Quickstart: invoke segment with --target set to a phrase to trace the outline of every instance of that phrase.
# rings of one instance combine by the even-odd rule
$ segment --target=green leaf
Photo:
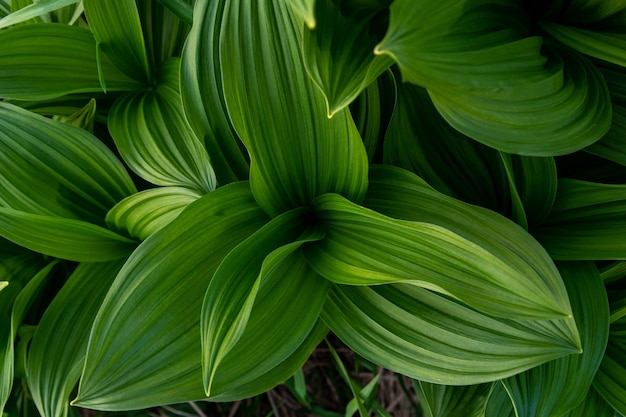
[[[370,17],[344,16],[340,10],[340,4],[331,0],[317,0],[315,4],[315,12],[317,23],[314,29],[305,29],[303,39],[303,52],[304,64],[309,75],[323,93],[327,108],[327,116],[331,117],[354,101],[359,94],[393,64],[393,60],[388,56],[374,55],[373,51],[379,39],[369,33],[370,29]]]
[[[204,193],[214,190],[216,186],[215,175],[211,166],[207,152],[188,124],[184,115],[179,92],[180,60],[171,59],[164,62],[159,69],[159,79],[156,90],[119,97],[110,112],[108,126],[122,157],[132,170],[146,180],[158,185],[167,186],[183,186]]]
[[[123,166],[111,151],[99,140],[84,130],[40,116],[9,104],[0,102],[0,205],[27,212],[49,216],[59,216],[71,219],[80,219],[103,225],[106,212],[120,200],[136,191],[134,186]]]
[[[622,239],[626,231],[624,217],[626,213],[626,185],[601,184],[569,179],[559,179],[556,200],[552,211],[546,222],[531,232],[538,239],[554,259],[565,260],[621,260],[626,259],[626,240]]]
[[[0,20],[0,29],[26,21],[32,18],[38,17],[42,15],[72,4],[78,3],[81,0],[39,0],[26,7],[19,10],[1,19]]]
[[[9,282],[5,281],[0,281],[0,291],[9,285]]]
[[[593,386],[606,402],[621,415],[626,415],[626,339],[624,330],[626,327],[626,316],[622,316],[620,319],[611,323],[609,335],[609,341],[602,362],[593,382]],[[614,313],[613,304],[615,303],[611,302],[611,313]]]
[[[193,3],[190,5],[188,1],[182,0],[157,0],[166,7],[173,13],[183,22],[190,26],[192,25],[193,19]]]
[[[338,113],[331,119],[327,119],[323,96],[305,73],[301,55],[302,29],[285,3],[266,0],[256,2],[250,8],[247,2],[238,1],[230,2],[221,10],[206,9],[205,0],[198,3],[197,12],[203,11],[201,19],[222,22],[220,38],[213,38],[213,48],[219,48],[224,94],[233,125],[250,153],[251,161],[250,186],[259,205],[271,216],[302,206],[310,205],[315,197],[328,192],[340,194],[352,201],[359,202],[365,193],[367,185],[367,156],[355,125],[347,109]],[[215,53],[209,49],[203,53]]]
[[[498,382],[499,383],[494,384],[494,388],[490,397],[489,398],[485,412],[485,417],[517,417],[510,397],[505,389],[503,384]]]
[[[598,394],[596,390],[592,387],[588,392],[586,397],[576,408],[560,417],[616,417],[616,411]]]
[[[28,262],[18,265],[11,280],[11,286],[6,290],[0,293],[0,345],[0,413],[4,408],[12,387],[14,375],[14,343],[18,329],[30,307],[57,265],[59,261],[52,261],[42,268],[41,261],[33,262],[33,257],[29,259],[22,259]]]
[[[497,319],[480,313],[446,297],[410,284],[389,284],[369,287],[345,286],[333,286],[321,316],[334,333],[359,355],[385,368],[420,380],[438,384],[461,385],[489,382],[512,375],[563,355],[579,352],[578,348],[573,348],[569,336],[564,335],[561,324],[556,322]]]
[[[152,80],[153,73],[149,65],[142,29],[135,0],[108,0],[104,2],[97,0],[83,0],[86,17],[89,23],[89,27],[97,41],[97,54],[105,54],[118,69],[128,76],[140,82],[148,82]],[[102,71],[106,77],[107,73]]]
[[[93,134],[94,132],[94,122],[96,114],[96,100],[92,98],[85,106],[66,116],[53,116],[53,119],[64,123],[72,125],[85,130]]]
[[[513,400],[515,409],[518,417],[550,417],[563,415],[581,403],[585,398],[604,355],[609,331],[609,307],[605,289],[597,268],[592,262],[559,263],[560,271],[567,288],[582,343],[582,354],[563,357],[502,381]]]
[[[82,263],[75,270],[46,310],[40,321],[30,344],[27,368],[28,384],[32,397],[43,417],[64,417],[68,415],[69,398],[79,379],[83,365],[89,334],[94,317],[106,293],[125,260],[101,263]]]
[[[0,207],[0,236],[28,249],[47,255],[63,259],[81,262],[102,262],[116,259],[127,256],[138,246],[136,241],[122,236],[102,227],[83,221],[50,216],[33,214],[2,207]]]
[[[315,6],[316,0],[287,0],[287,2],[292,8],[304,21],[309,29],[315,29],[316,25]]]
[[[61,24],[40,24],[15,27],[0,31],[0,97],[7,99],[32,100],[40,100],[58,97],[66,94],[83,92],[87,93],[102,93],[96,62],[96,43],[92,34],[87,29]],[[145,88],[141,84],[129,78],[118,70],[105,56],[100,56],[100,64],[106,83],[107,91],[132,91]]]
[[[204,295],[212,276],[225,256],[236,246],[269,221],[268,217],[259,209],[250,192],[249,184],[243,182],[222,187],[191,204],[170,224],[144,241],[131,256],[119,274],[97,315],[91,333],[85,365],[75,405],[102,410],[115,410],[145,408],[161,404],[197,400],[205,397],[202,381],[200,329],[200,316]]]
[[[142,240],[144,240],[173,221],[187,206],[201,197],[197,192],[181,187],[160,187],[149,189],[132,195],[121,201],[110,210],[106,217],[107,226],[112,230],[118,233]]]
[[[488,400],[493,390],[494,384],[490,383],[465,386],[449,386],[429,383],[422,381],[415,381],[413,385],[416,390],[420,405],[424,408],[428,417],[454,417],[458,416],[477,417],[483,417]]]
[[[310,217],[310,211],[304,207],[281,214],[241,243],[226,256],[216,271],[208,286],[203,306],[201,323],[203,356],[204,384],[207,396],[211,396],[216,373],[224,356],[237,344],[245,329],[260,285],[265,275],[272,272],[282,260],[307,241],[318,240],[324,235],[315,230],[306,233],[307,223]],[[300,312],[299,316],[308,331],[317,320],[318,314],[308,317]],[[305,267],[299,275],[293,278],[299,281],[308,275]],[[308,332],[294,329],[294,336],[304,337]],[[301,339],[289,340],[296,344],[293,349],[300,343]],[[320,299],[318,313],[325,294],[324,290]],[[291,353],[288,347],[283,346],[287,354]],[[276,297],[275,301],[280,303],[282,298]]]

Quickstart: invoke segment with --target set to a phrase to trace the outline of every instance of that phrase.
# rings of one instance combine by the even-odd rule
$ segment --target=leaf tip
[[[314,16],[310,15],[306,17],[305,18],[305,23],[308,29],[310,30],[314,30],[316,27],[316,20]]]

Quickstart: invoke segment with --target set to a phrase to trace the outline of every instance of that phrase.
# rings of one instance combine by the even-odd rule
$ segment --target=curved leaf
[[[172,222],[187,206],[201,197],[198,193],[182,187],[160,187],[143,191],[128,197],[121,201],[110,210],[106,217],[107,226],[113,231],[143,240]]]
[[[108,0],[104,2],[97,0],[83,0],[86,17],[89,23],[89,27],[96,40],[99,55],[105,54],[118,69],[131,78],[143,82],[148,82],[152,80],[152,70],[149,65],[142,29],[135,0]],[[105,78],[107,74],[103,71]]]
[[[85,92],[102,94],[103,90],[100,83],[96,61],[96,43],[92,34],[87,29],[61,24],[39,24],[35,25],[20,26],[0,31],[0,97],[7,99],[30,100],[40,100],[59,97],[67,94]],[[104,75],[107,91],[133,91],[145,88],[142,84],[132,80],[122,73],[105,57],[101,55],[99,64]]]
[[[544,417],[561,416],[573,409],[585,399],[603,357],[609,333],[609,306],[604,286],[596,267],[593,263],[563,263],[558,265],[567,288],[582,343],[582,354],[563,357],[539,366],[517,375],[506,379],[503,382],[513,402],[518,417]]]
[[[589,391],[584,401],[579,404],[576,408],[560,417],[616,417],[616,411],[598,394],[596,390],[592,387]]]
[[[287,0],[287,2],[299,16],[301,16],[309,29],[313,29],[316,27],[315,6],[316,0]]]
[[[155,91],[120,97],[114,105],[109,116],[109,129],[122,156],[131,169],[145,179],[157,185],[170,186],[185,186],[203,192],[209,192],[215,189],[215,176],[205,149],[188,124],[184,115],[179,92],[179,59],[172,59],[163,63],[159,69],[160,79]]]
[[[611,323],[607,348],[601,364],[593,382],[593,386],[606,402],[617,411],[620,415],[626,415],[626,331],[626,316],[623,316]],[[614,308],[615,302],[611,301],[611,310],[612,316],[615,312]]]
[[[106,410],[134,409],[205,398],[202,380],[200,329],[200,319],[203,297],[212,276],[225,256],[236,246],[270,220],[258,207],[250,193],[249,184],[243,182],[222,187],[189,205],[176,220],[147,239],[136,249],[120,272],[103,303],[94,321],[78,395],[73,404],[84,407]]]
[[[136,191],[134,186],[123,166],[111,151],[101,142],[84,130],[40,116],[9,104],[0,102],[0,205],[31,213],[85,220],[97,224],[102,224],[107,211],[120,200]]]
[[[12,13],[9,15],[0,19],[0,29],[26,21],[32,18],[37,17],[42,15],[72,4],[78,3],[81,0],[40,0],[28,6]]]
[[[594,183],[570,179],[559,179],[557,194],[552,212],[546,222],[531,232],[538,239],[554,259],[565,260],[621,260],[626,259],[626,241],[623,236],[626,231],[624,219],[626,214],[626,186]]]
[[[71,219],[26,213],[8,208],[0,207],[0,236],[28,249],[43,254],[63,259],[81,262],[103,262],[128,256],[137,247],[137,242],[122,236],[102,227],[83,221]]]
[[[256,2],[252,5],[240,0],[227,3],[223,10],[206,9],[204,0],[198,3],[198,9],[206,11],[202,19],[221,21],[222,25],[219,39],[213,38],[213,48],[219,47],[224,94],[233,125],[250,153],[251,161],[251,188],[259,205],[271,216],[299,207],[309,205],[316,196],[333,191],[357,202],[363,198],[367,185],[367,156],[355,125],[347,109],[338,113],[331,119],[326,118],[324,99],[305,72],[301,56],[302,29],[285,3],[266,0]]]
[[[484,417],[487,402],[493,390],[494,384],[490,383],[465,386],[449,386],[434,384],[422,381],[416,381],[413,385],[416,389],[418,398],[421,406],[426,408],[426,415],[429,417],[454,417],[463,415],[469,417]]]
[[[9,285],[9,282],[7,281],[0,281],[0,291],[2,290]]]
[[[496,383],[487,404],[485,411],[485,417],[517,417],[512,401],[502,383]]]
[[[374,55],[373,51],[379,39],[370,34],[370,16],[364,17],[346,17],[342,14],[338,3],[331,0],[317,0],[315,4],[315,12],[317,23],[314,29],[305,29],[303,39],[303,59],[308,74],[323,93],[327,108],[327,114],[329,118],[347,106],[371,83],[393,64],[393,60],[388,56]]]
[[[90,330],[95,315],[107,291],[125,260],[119,260],[114,262],[96,263],[82,263],[75,270],[46,310],[40,321],[30,344],[27,368],[27,376],[30,392],[42,416],[47,417],[65,417],[68,413],[69,398],[79,379],[82,368]]]
[[[183,22],[191,26],[193,21],[193,3],[190,5],[188,1],[184,0],[157,0],[161,3],[166,7],[173,13]]]
[[[333,332],[358,354],[375,363],[393,371],[424,381],[440,384],[464,385],[488,382],[512,375],[555,358],[580,351],[564,339],[561,330],[555,327],[549,328],[544,321],[536,321],[496,319],[478,312],[448,298],[410,284],[390,284],[371,287],[333,286],[321,316]]]

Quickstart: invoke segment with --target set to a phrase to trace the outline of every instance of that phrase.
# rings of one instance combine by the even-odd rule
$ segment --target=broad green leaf
[[[340,9],[340,4],[331,0],[316,0],[315,5],[315,14],[317,23],[314,29],[305,29],[303,39],[303,52],[304,64],[309,75],[323,93],[327,107],[327,114],[329,118],[347,106],[370,84],[392,65],[394,61],[387,55],[373,55],[374,48],[380,39],[370,34],[370,16],[344,16]]]
[[[315,6],[316,0],[287,0],[287,2],[293,9],[304,21],[309,29],[315,29],[316,25]]]
[[[67,94],[80,92],[103,93],[96,62],[96,43],[92,34],[86,29],[67,25],[50,23],[44,24],[20,26],[0,31],[0,97],[7,99],[32,100],[40,100],[59,97]],[[105,56],[100,56],[100,65],[106,84],[107,91],[131,91],[145,88],[141,84],[129,78],[118,70]]]
[[[100,263],[80,263],[46,310],[40,321],[30,344],[27,368],[28,385],[32,396],[42,416],[47,417],[67,417],[70,396],[80,377],[91,326],[97,311],[106,293],[125,260]]]
[[[97,0],[83,0],[86,17],[89,23],[89,27],[94,35],[97,45],[97,54],[105,54],[118,69],[128,76],[140,82],[151,82],[153,75],[153,70],[149,65],[142,29],[135,0],[108,0],[104,2]],[[108,75],[102,70],[105,77]]]
[[[192,25],[193,19],[193,1],[190,5],[189,1],[183,0],[157,0],[166,7],[173,13],[183,22],[190,26]]]
[[[26,7],[19,10],[1,19],[0,20],[0,29],[23,22],[32,18],[38,17],[42,15],[72,4],[78,3],[81,0],[39,0]]]
[[[619,319],[611,323],[607,348],[601,364],[593,382],[593,387],[602,397],[609,404],[621,415],[626,415],[626,336],[626,316],[623,316]],[[611,306],[611,313],[614,313],[613,307],[614,303],[612,301]]]
[[[559,179],[557,194],[552,212],[546,222],[531,232],[538,239],[554,259],[565,260],[621,260],[626,259],[626,241],[623,237],[626,232],[624,220],[626,213],[626,185],[602,184],[570,179]]]
[[[287,255],[297,249],[302,243],[299,238],[302,234],[305,242],[311,239],[318,239],[322,236],[304,234],[310,215],[309,209],[301,208],[281,214],[241,243],[226,256],[216,271],[208,286],[202,310],[201,327],[203,356],[204,384],[207,396],[211,396],[213,383],[221,361],[239,340],[246,327],[260,285],[264,275],[271,272]],[[306,324],[309,330],[318,318],[314,315]],[[303,278],[293,277],[299,280]]]
[[[429,383],[422,381],[415,381],[413,385],[416,390],[420,405],[424,408],[428,417],[459,417],[463,416],[472,417],[484,417],[485,409],[489,398],[494,387],[493,383],[480,384],[465,386],[449,386]]]
[[[503,383],[496,383],[487,403],[487,406],[485,410],[485,417],[517,417],[510,397],[505,389]]]
[[[567,288],[582,344],[582,354],[563,357],[539,366],[517,375],[506,379],[503,382],[514,403],[518,417],[544,417],[561,416],[580,404],[585,398],[604,355],[609,331],[609,307],[605,289],[597,268],[592,262],[559,263],[560,271]]]
[[[462,385],[489,382],[515,374],[552,359],[579,351],[554,323],[542,321],[496,319],[473,310],[449,298],[411,284],[389,284],[369,287],[357,286],[333,286],[321,316],[335,334],[359,355],[387,369],[430,383]]]
[[[132,252],[137,245],[136,241],[120,235],[102,227],[84,221],[44,215],[32,214],[8,208],[0,207],[0,236],[28,249],[43,254],[63,259],[81,262],[103,262],[127,256]]]
[[[560,42],[586,55],[622,66],[626,66],[626,58],[623,52],[626,47],[626,33],[615,33],[591,30],[550,22],[544,21],[540,23],[542,28],[548,33]]]
[[[53,119],[64,123],[69,124],[88,131],[93,134],[94,132],[94,122],[96,114],[96,100],[92,98],[86,105],[72,113],[66,116],[53,116]]]
[[[201,19],[222,22],[220,38],[212,37],[213,49],[219,47],[219,51],[225,100],[234,127],[250,153],[251,161],[250,185],[258,204],[271,216],[299,207],[310,205],[315,197],[330,192],[342,195],[352,201],[360,202],[367,188],[367,156],[355,125],[347,109],[338,113],[331,119],[327,119],[323,96],[306,74],[301,55],[302,31],[286,3],[266,0],[256,2],[252,5],[240,0],[227,3],[224,8],[206,5],[207,0],[198,1],[196,10]],[[210,49],[203,53],[216,53]]]
[[[204,294],[212,276],[225,256],[235,247],[270,220],[253,200],[248,183],[242,182],[219,188],[191,204],[170,224],[144,241],[133,253],[122,269],[102,305],[94,322],[87,351],[86,361],[75,405],[96,409],[113,410],[144,408],[166,403],[173,403],[206,398],[202,382],[200,318]]]
[[[115,102],[108,119],[108,126],[122,157],[131,169],[146,180],[156,185],[188,187],[203,193],[212,191],[216,185],[215,176],[205,149],[188,124],[184,115],[179,92],[180,60],[172,58],[159,67],[159,80],[154,91],[122,96]]]
[[[142,240],[155,233],[173,221],[187,206],[201,197],[197,192],[181,187],[159,187],[139,192],[128,197],[121,201],[110,210],[106,217],[107,226],[112,230],[118,233]]]
[[[0,413],[4,408],[12,387],[14,375],[14,344],[18,329],[30,307],[57,265],[59,261],[53,261],[42,267],[40,261],[33,262],[32,256],[29,263],[20,265],[16,269],[11,281],[12,285],[7,290],[0,292],[0,348]]]
[[[615,410],[598,394],[594,387],[590,388],[586,397],[577,407],[560,417],[618,417]]]
[[[293,374],[301,364],[289,358],[303,349],[309,349],[308,356],[315,346],[309,342],[313,340],[319,341],[319,331],[315,328],[329,288],[330,283],[317,275],[310,269],[300,251],[295,249],[303,242],[298,242],[282,250],[272,252],[263,263],[256,295],[245,328],[240,336],[221,360],[212,380],[210,398],[218,401],[242,399],[244,393],[255,395],[266,391]],[[282,375],[282,380],[278,381],[269,375],[274,373]],[[245,279],[241,275],[229,277],[231,281]],[[208,296],[217,278],[215,276],[209,287]],[[223,265],[233,258],[229,256],[224,261]],[[240,253],[238,248],[233,253]]]
[[[106,212],[120,200],[136,191],[131,179],[118,159],[102,142],[84,130],[40,116],[9,104],[0,102],[0,205],[27,212],[50,216],[59,216],[71,219],[80,219],[103,225]]]
[[[203,139],[217,176],[218,183],[222,185],[235,181],[248,179],[249,173],[249,165],[247,154],[236,133],[226,109],[218,49],[214,44],[219,37],[222,14],[225,3],[221,1],[197,1],[194,10],[194,23],[184,46],[181,68],[181,94],[186,115],[190,124],[198,136]],[[218,16],[216,19],[204,18],[206,14]]]

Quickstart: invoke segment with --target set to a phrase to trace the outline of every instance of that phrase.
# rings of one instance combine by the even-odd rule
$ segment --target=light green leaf
[[[28,6],[17,11],[1,19],[0,20],[0,29],[26,21],[32,18],[38,17],[42,15],[72,4],[78,3],[81,0],[38,0]]]
[[[623,52],[626,47],[626,34],[622,33],[615,33],[585,29],[546,21],[539,22],[544,30],[560,42],[586,55],[622,66],[626,66],[626,58]]]
[[[282,214],[275,218],[241,243],[226,256],[216,271],[208,286],[202,310],[201,326],[202,336],[204,383],[207,396],[211,396],[213,383],[221,361],[239,340],[245,329],[260,285],[264,275],[271,272],[284,258],[299,247],[304,241],[320,239],[323,235],[305,233],[310,213],[307,208],[299,208]],[[311,322],[306,324],[309,330],[317,319],[314,315]]]
[[[0,291],[9,285],[9,282],[5,281],[0,281]]]
[[[197,192],[181,187],[160,187],[149,189],[132,195],[121,201],[110,210],[106,217],[107,226],[112,230],[118,233],[142,240],[155,233],[173,221],[187,206],[201,197]]]
[[[140,82],[148,82],[152,80],[153,72],[149,65],[142,29],[135,0],[108,0],[104,2],[97,0],[83,0],[86,17],[89,23],[89,27],[95,37],[97,44],[98,54],[105,54],[118,69],[128,76]],[[101,70],[106,78],[107,73]]]
[[[99,226],[79,220],[27,213],[9,208],[0,207],[0,236],[33,251],[58,258],[80,262],[103,262],[127,256],[136,248],[137,242]]]
[[[512,375],[563,355],[580,352],[574,347],[556,322],[496,319],[473,310],[449,298],[410,284],[388,284],[369,287],[347,286],[334,286],[331,290],[322,314],[323,319],[337,336],[359,355],[387,369],[418,379],[432,383],[462,385],[488,382]]]
[[[145,179],[157,185],[168,186],[183,186],[204,193],[214,190],[216,185],[215,175],[211,166],[207,152],[188,124],[184,115],[179,92],[180,60],[171,59],[164,62],[159,68],[159,78],[156,90],[119,97],[110,112],[108,126],[122,157],[132,170]]]
[[[306,74],[301,55],[302,31],[286,3],[267,0],[255,2],[252,6],[242,0],[229,2],[222,10],[207,9],[206,0],[198,1],[196,11],[206,11],[200,18],[222,23],[220,37],[212,38],[213,48],[219,47],[224,94],[233,125],[250,153],[251,161],[250,185],[259,205],[271,216],[302,206],[310,205],[316,196],[329,192],[340,194],[352,201],[360,202],[367,188],[367,156],[355,125],[347,109],[338,113],[331,119],[327,119],[323,96]],[[209,49],[206,53],[215,53]]]
[[[313,29],[316,27],[315,4],[315,0],[287,0],[287,2],[292,8],[304,21],[309,29]]]
[[[9,104],[0,102],[0,197],[0,206],[8,207],[30,213],[79,219],[102,225],[107,211],[120,200],[136,191],[131,179],[118,159],[102,142],[84,130],[40,116]]]
[[[590,388],[586,397],[576,408],[560,417],[618,417],[615,410],[598,394],[594,387]]]
[[[64,123],[69,124],[88,131],[93,134],[94,132],[94,122],[96,114],[96,100],[92,98],[86,105],[72,113],[66,116],[53,116],[53,119]]]
[[[59,97],[66,94],[83,92],[102,93],[96,62],[96,43],[92,34],[87,29],[61,24],[39,24],[16,27],[0,31],[0,97],[7,99],[32,100],[40,100]],[[101,56],[99,61],[106,83],[107,91],[132,91],[146,88],[141,84],[132,80],[118,70],[105,56]]]
[[[170,224],[144,241],[131,256],[119,274],[97,315],[92,330],[84,369],[75,405],[104,410],[115,410],[145,408],[161,404],[205,399],[201,362],[200,316],[204,294],[213,274],[225,256],[237,245],[270,220],[255,203],[248,184],[244,182],[222,187],[191,204]]]
[[[379,40],[370,33],[371,16],[344,16],[340,8],[340,4],[331,0],[317,0],[315,4],[315,12],[317,23],[314,29],[304,29],[303,52],[304,64],[308,74],[323,93],[327,108],[327,114],[329,118],[350,104],[371,83],[393,64],[393,60],[387,55],[373,55],[374,48]]]
[[[91,326],[97,311],[106,293],[125,260],[101,263],[81,263],[72,274],[46,310],[40,321],[30,344],[27,368],[28,384],[32,397],[43,417],[67,417],[70,396],[80,377]]]
[[[429,383],[422,381],[414,381],[413,385],[416,390],[420,405],[424,408],[428,417],[458,417],[462,416],[473,417],[484,417],[485,409],[489,398],[493,390],[494,384],[490,383],[465,386],[449,386]]]
[[[626,185],[601,184],[569,179],[559,179],[556,200],[552,211],[546,222],[531,232],[538,239],[554,259],[565,260],[626,260],[626,241],[623,236],[626,231],[626,225],[624,221],[626,214]]]
[[[487,406],[485,410],[485,417],[517,417],[512,401],[502,383],[498,382],[494,386],[492,393],[487,403]]]
[[[518,417],[544,417],[561,416],[580,404],[585,398],[604,355],[609,331],[609,307],[606,292],[597,268],[592,262],[559,263],[560,271],[567,288],[582,343],[582,354],[563,357],[539,366],[517,375],[506,379],[503,382],[514,403]]]
[[[18,264],[14,266],[14,273],[11,280],[11,285],[7,290],[0,292],[0,412],[2,412],[11,391],[14,375],[14,344],[17,331],[30,307],[57,265],[59,261],[53,261],[42,267],[41,261],[33,259],[32,256],[18,260]]]

